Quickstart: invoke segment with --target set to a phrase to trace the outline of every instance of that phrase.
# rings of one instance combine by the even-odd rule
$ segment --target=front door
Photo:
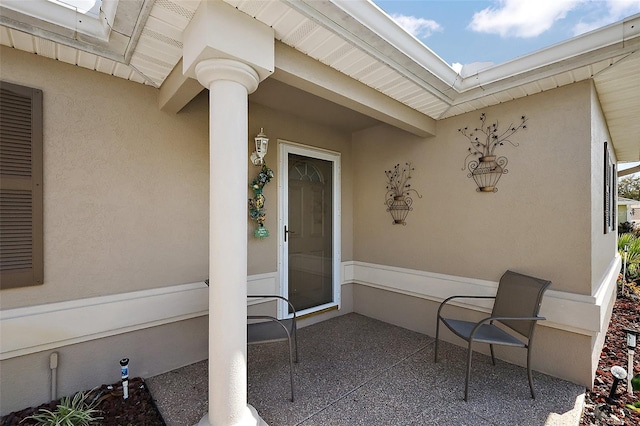
[[[315,150],[296,145],[282,143],[281,160],[281,182],[283,186],[283,205],[281,210],[283,261],[281,271],[284,294],[294,306],[299,314],[309,313],[337,305],[339,301],[339,232],[338,195],[339,189],[339,154]]]

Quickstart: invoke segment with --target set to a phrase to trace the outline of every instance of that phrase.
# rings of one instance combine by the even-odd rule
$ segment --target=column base
[[[259,415],[254,407],[248,404],[247,407],[249,410],[249,415],[244,418],[238,423],[233,426],[269,426]],[[208,412],[199,422],[196,426],[213,426],[209,423]]]

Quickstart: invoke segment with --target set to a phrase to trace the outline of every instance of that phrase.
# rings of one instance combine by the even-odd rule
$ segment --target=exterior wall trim
[[[208,289],[204,282],[198,282],[127,293],[82,299],[0,311],[0,361],[29,354],[171,323],[207,315],[208,311]],[[248,281],[248,292],[256,294],[265,292],[271,294],[276,291],[277,274],[272,273],[249,276]]]
[[[355,261],[344,265],[344,283],[354,283],[439,302],[452,295],[475,295],[494,296],[497,290],[497,282],[434,273]],[[607,327],[606,310],[611,298],[615,296],[616,281],[621,262],[620,257],[616,255],[593,295],[585,295],[552,290],[546,291],[539,314],[547,318],[541,325],[583,335],[595,336]],[[491,311],[491,301],[453,302],[456,306],[487,313]]]
[[[204,283],[198,282],[135,292],[76,300],[0,311],[0,361],[43,351],[207,315],[208,311],[208,289]],[[358,284],[439,302],[452,294],[494,295],[499,283],[495,282],[355,261],[348,261],[341,264],[342,285]],[[550,290],[546,292],[540,313],[548,319],[541,325],[575,333],[596,337],[606,326],[606,309],[615,293],[616,280],[621,263],[620,256],[615,256],[593,296]],[[278,284],[278,272],[252,275],[248,277],[248,294],[277,294]],[[458,306],[481,312],[490,312],[490,303],[459,303]],[[61,323],[65,327],[55,327]],[[252,303],[262,303],[258,300]]]

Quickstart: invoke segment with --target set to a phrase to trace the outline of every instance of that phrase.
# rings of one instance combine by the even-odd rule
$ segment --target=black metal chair
[[[489,344],[492,362],[495,366],[494,350],[493,345],[503,345],[527,348],[527,370],[531,397],[535,399],[531,368],[531,349],[534,331],[537,321],[546,319],[538,315],[544,292],[551,285],[550,281],[523,275],[512,271],[508,271],[501,277],[496,296],[453,296],[446,299],[440,304],[437,314],[437,319],[435,349],[435,363],[438,358],[438,345],[440,321],[456,335],[468,342],[468,348],[464,400],[467,401],[472,355],[472,344],[476,342]],[[491,315],[477,322],[473,322],[446,318],[441,315],[442,308],[450,301],[458,298],[495,299]],[[526,338],[527,343],[493,323],[500,323]]]
[[[248,344],[253,344],[266,343],[287,340],[289,348],[289,361],[291,392],[291,401],[294,402],[295,393],[293,369],[293,362],[298,363],[298,357],[296,313],[294,306],[284,297],[277,295],[251,295],[247,298],[276,298],[284,301],[287,303],[292,314],[291,318],[280,319],[266,315],[247,315],[248,322],[247,327],[247,340]]]

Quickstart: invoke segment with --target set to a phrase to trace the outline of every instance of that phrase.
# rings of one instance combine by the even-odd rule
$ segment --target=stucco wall
[[[591,197],[585,183],[590,181],[591,158],[590,113],[590,83],[576,84],[448,119],[439,121],[436,138],[421,139],[384,125],[360,132],[354,136],[354,162],[357,173],[354,179],[354,259],[360,261],[496,281],[507,268],[552,280],[553,289],[591,295],[590,244],[590,219],[588,215],[574,213],[589,209]],[[479,126],[480,112],[486,112],[489,122],[499,121],[500,128],[519,121],[521,115],[528,116],[527,129],[519,131],[511,139],[518,147],[506,144],[499,149],[508,159],[508,173],[502,176],[496,193],[479,193],[467,170],[462,170],[469,143],[459,132],[458,128]],[[406,226],[394,225],[384,203],[386,180],[384,171],[409,161],[415,169],[410,183],[423,197],[413,196],[413,210],[409,213]]]
[[[44,285],[22,289],[2,290],[1,305],[3,309],[201,281],[206,277],[208,268],[208,112],[206,96],[199,98],[178,115],[158,111],[156,89],[1,46],[3,80],[42,89],[44,102]]]
[[[590,212],[592,218],[591,222],[592,274],[592,291],[595,292],[611,260],[611,253],[615,252],[617,244],[617,222],[614,231],[605,233],[604,229],[604,143],[608,141],[608,150],[612,163],[616,163],[615,153],[595,87],[590,83],[591,123],[591,196],[592,194]],[[618,220],[615,215],[613,221]]]
[[[119,360],[126,357],[130,359],[130,377],[150,377],[206,359],[208,355],[208,317],[203,317],[177,322],[160,327],[154,327],[58,348],[0,361],[0,368],[2,375],[0,382],[0,415],[5,415],[13,411],[51,401],[51,380],[50,357],[53,352],[58,353],[58,364],[56,373],[58,398],[69,395],[81,390],[87,390],[99,385],[116,383],[121,379]]]

